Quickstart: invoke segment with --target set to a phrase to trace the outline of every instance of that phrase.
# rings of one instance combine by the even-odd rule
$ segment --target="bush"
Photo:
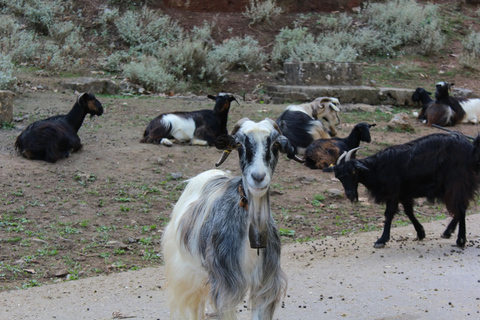
[[[124,67],[124,75],[129,78],[133,82],[144,86],[148,90],[159,92],[167,92],[173,90],[176,85],[176,80],[174,76],[168,73],[162,64],[156,58],[144,56],[137,62],[131,62]]]
[[[436,53],[444,47],[445,37],[441,31],[441,20],[438,11],[437,6],[432,4],[421,5],[412,0],[391,0],[384,3],[369,3],[361,15],[368,28],[376,31],[379,41],[379,45],[374,48],[370,46],[372,53],[395,55],[403,50],[424,54],[429,54]]]
[[[13,75],[15,71],[14,65],[6,55],[2,54],[0,54],[0,89],[3,90],[11,89],[14,84],[16,81],[16,77]]]
[[[242,12],[244,16],[251,20],[251,24],[254,24],[258,22],[270,22],[270,18],[277,16],[283,11],[281,7],[276,6],[275,0],[265,0],[261,2],[258,0],[249,0],[249,6],[247,6],[245,12]]]
[[[180,39],[183,33],[182,29],[177,23],[172,21],[170,17],[161,15],[154,11],[144,7],[140,12],[128,11],[121,17],[114,22],[121,38],[128,44],[133,47],[132,50],[139,51],[151,55],[158,49],[168,45],[173,41]]]
[[[294,59],[303,60],[303,51],[309,51],[305,49],[310,46],[312,47],[311,51],[316,50],[315,40],[313,36],[308,32],[307,28],[298,28],[292,29],[286,28],[282,28],[279,33],[276,37],[274,46],[272,50],[272,59],[278,63],[281,64],[286,61]],[[300,46],[305,47],[305,48],[300,48]]]
[[[358,55],[354,45],[353,35],[346,32],[329,33],[316,39],[304,28],[298,28],[294,29],[282,29],[280,33],[276,38],[274,47],[272,51],[272,59],[276,62],[280,64],[286,61],[298,60],[301,61],[324,61],[351,62],[356,60]]]
[[[70,9],[72,5],[72,1],[54,0],[0,0],[0,4],[1,4],[10,11],[25,18],[28,22],[34,26],[37,31],[47,34],[50,27],[54,24],[55,16],[63,13],[66,9]]]
[[[1,53],[8,55],[11,60],[18,63],[31,61],[38,55],[39,47],[35,33],[27,30],[22,30],[20,25],[16,23],[13,17],[9,15],[2,15],[0,18],[0,43]]]
[[[470,68],[476,70],[480,70],[480,33],[471,31],[462,42],[463,46],[463,51],[460,57],[460,63],[465,67]]]
[[[263,52],[257,41],[249,36],[242,38],[244,39],[236,37],[229,39],[220,45],[215,47],[208,55],[207,64],[219,64],[223,63],[226,69],[229,70],[241,69],[249,72],[260,69],[265,62],[267,57]]]

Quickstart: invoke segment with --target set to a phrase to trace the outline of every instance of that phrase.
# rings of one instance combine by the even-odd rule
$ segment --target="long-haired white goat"
[[[232,150],[237,149],[240,158],[241,176],[231,177],[223,171],[215,169],[204,172],[191,179],[173,210],[170,222],[166,228],[162,241],[166,270],[166,281],[171,294],[170,303],[172,318],[177,316],[181,319],[204,319],[206,304],[210,304],[219,319],[235,319],[236,308],[243,300],[248,290],[250,296],[252,315],[252,319],[261,320],[272,319],[274,312],[285,292],[287,283],[285,275],[280,266],[281,244],[279,234],[270,210],[269,189],[272,177],[280,152],[286,153],[289,158],[295,158],[294,149],[287,138],[283,136],[273,120],[269,119],[256,123],[245,118],[236,123],[231,135],[224,135],[217,138],[216,147],[225,151],[217,165],[223,163]]]

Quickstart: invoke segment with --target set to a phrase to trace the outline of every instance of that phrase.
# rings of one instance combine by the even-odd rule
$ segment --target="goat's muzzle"
[[[356,190],[354,191],[349,191],[345,190],[345,193],[348,199],[352,202],[358,202],[358,194]]]

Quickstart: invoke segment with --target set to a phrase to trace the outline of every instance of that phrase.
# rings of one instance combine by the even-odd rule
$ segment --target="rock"
[[[363,72],[361,65],[357,63],[316,62],[288,62],[284,64],[285,81],[287,85],[299,85],[303,86],[322,85],[361,85]]]
[[[302,177],[298,177],[297,180],[303,183],[308,183],[306,184],[313,182],[317,181],[316,180],[316,178],[312,176],[300,176]]]
[[[342,112],[376,112],[374,111],[378,108],[377,107],[372,105],[359,103],[357,104],[342,104],[341,107]]]
[[[120,90],[119,86],[112,80],[108,79],[88,78],[82,77],[69,82],[63,82],[61,85],[65,87],[66,89],[70,89],[75,90],[79,92],[86,92],[94,94],[110,94],[112,95],[118,93]]]
[[[398,130],[411,132],[415,130],[414,129],[410,122],[408,114],[404,113],[400,113],[395,115],[394,116],[389,122],[387,125],[389,129],[394,130]]]
[[[55,271],[53,274],[54,277],[64,277],[68,275],[69,273],[67,269],[62,269]]]
[[[175,172],[177,173],[172,173],[170,174],[172,179],[174,180],[178,180],[182,178],[182,176],[183,176],[181,172]]]
[[[327,192],[331,195],[329,196],[336,197],[341,197],[343,195],[343,191],[339,189],[331,188],[333,189],[328,189]]]
[[[0,90],[0,123],[6,122],[10,123],[13,119],[13,98],[15,94],[11,91],[7,90]]]

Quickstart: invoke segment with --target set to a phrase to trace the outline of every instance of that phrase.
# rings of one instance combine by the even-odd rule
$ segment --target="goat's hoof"
[[[419,232],[421,233],[417,233],[417,240],[420,241],[424,239],[426,237],[425,232]]]
[[[384,243],[378,243],[378,242],[374,244],[374,248],[383,248],[387,245]]]
[[[456,244],[458,247],[463,248],[464,248],[466,244],[466,240],[464,239],[457,239]]]
[[[451,234],[447,233],[442,233],[441,236],[441,238],[448,239],[451,237]]]

